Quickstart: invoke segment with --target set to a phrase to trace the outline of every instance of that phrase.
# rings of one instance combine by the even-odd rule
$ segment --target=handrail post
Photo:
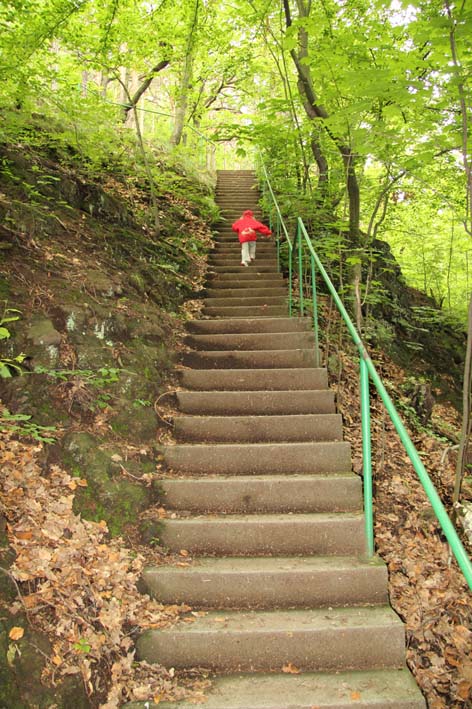
[[[278,219],[277,218],[276,227],[276,242],[277,266],[277,270],[279,273],[281,269],[280,266],[280,223]]]
[[[288,266],[289,270],[288,277],[288,305],[289,317],[292,317],[293,296],[292,292],[293,270],[293,250],[289,248],[288,259]]]
[[[300,304],[299,307],[300,316],[303,317],[304,315],[304,306],[303,283],[303,278],[302,255],[302,235],[300,225],[297,220],[297,231],[298,253],[298,265],[299,287]]]
[[[375,554],[374,541],[373,515],[372,472],[371,437],[370,406],[369,375],[367,364],[363,351],[360,358],[360,389],[361,413],[363,464],[364,509],[365,525],[365,530],[367,549],[367,554],[370,558]]]
[[[314,257],[310,254],[311,268],[312,294],[313,310],[313,323],[315,343],[315,367],[320,367],[319,338],[318,308],[317,296],[315,262]]]

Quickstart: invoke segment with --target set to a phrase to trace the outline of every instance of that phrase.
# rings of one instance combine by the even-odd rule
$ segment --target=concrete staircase
[[[350,446],[342,440],[342,424],[328,386],[326,369],[315,368],[311,325],[307,319],[287,318],[286,288],[277,270],[274,243],[258,240],[256,261],[248,268],[240,267],[240,249],[230,223],[249,207],[258,212],[254,173],[247,171],[227,171],[218,173],[217,198],[223,215],[209,262],[208,286],[202,319],[189,323],[187,343],[192,350],[184,356],[178,404],[182,415],[175,420],[176,443],[164,451],[168,470],[162,481],[164,506],[175,513],[175,519],[166,518],[160,542],[172,551],[187,550],[194,559],[192,565],[148,568],[143,576],[148,592],[166,603],[187,603],[197,610],[208,611],[166,630],[147,631],[138,641],[138,657],[170,667],[208,667],[217,674],[205,707],[209,709],[301,709],[358,707],[408,709],[424,709],[425,702],[405,665],[404,627],[388,604],[386,569],[380,559],[365,559],[361,479],[351,471]]]

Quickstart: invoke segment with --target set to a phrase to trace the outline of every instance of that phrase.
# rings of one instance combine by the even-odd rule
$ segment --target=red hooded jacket
[[[243,216],[232,224],[232,230],[238,233],[239,242],[242,243],[250,241],[257,241],[257,232],[268,237],[272,234],[271,230],[266,226],[254,218],[252,210],[247,210],[243,212]]]

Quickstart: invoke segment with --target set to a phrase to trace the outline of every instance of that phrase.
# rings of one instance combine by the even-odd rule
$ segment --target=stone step
[[[177,441],[197,442],[242,443],[277,442],[332,441],[342,441],[342,417],[338,414],[301,414],[303,415],[261,416],[180,416],[174,417],[174,434]]]
[[[327,390],[328,386],[326,370],[321,368],[303,368],[299,369],[266,369],[196,370],[187,369],[179,371],[180,384],[184,387],[189,389],[209,392],[215,390],[244,392],[255,391],[272,391],[276,390],[286,392],[294,390]]]
[[[281,350],[253,350],[197,352],[196,351],[184,353],[182,357],[182,365],[199,369],[236,369],[247,368],[254,369],[261,368],[265,369],[272,368],[298,368],[307,367],[311,368],[315,366],[314,348],[309,349]]]
[[[350,557],[318,557],[258,558],[224,557],[195,559],[189,567],[165,566],[145,568],[143,576],[146,592],[163,603],[174,604],[186,603],[193,608],[236,609],[314,608],[388,604],[386,565],[378,558],[369,561]]]
[[[222,444],[179,444],[164,447],[165,461],[168,468],[172,471],[198,475],[207,474],[249,475],[256,474],[324,473],[342,473],[351,471],[350,444],[342,441],[335,442],[295,442],[288,445],[284,443]]]
[[[317,555],[363,556],[365,552],[364,519],[362,514],[348,513],[315,513],[308,514],[292,513],[294,514],[211,515],[177,519],[165,519],[162,523],[162,528],[158,536],[160,544],[172,552],[179,552],[182,548],[196,555],[262,556]]]
[[[249,210],[253,211],[254,215],[258,214],[262,214],[262,210],[258,200],[256,200],[252,197],[246,200],[242,199],[237,199],[225,196],[226,197],[221,196],[217,201],[218,206],[221,212],[229,211],[234,212],[241,216],[244,211]]]
[[[223,193],[218,194],[216,201],[219,210],[226,209],[237,210],[238,216],[242,216],[243,212],[247,210],[253,211],[254,215],[263,215],[262,206],[260,203],[260,194],[254,190],[249,190],[241,195],[237,196],[230,193],[223,194]]]
[[[138,659],[171,667],[205,667],[220,671],[280,671],[288,662],[303,671],[315,670],[382,669],[404,668],[405,641],[403,624],[398,617],[388,606],[371,607],[278,611],[213,611],[188,623],[182,621],[169,628],[146,631],[138,641]]]
[[[318,414],[335,413],[333,390],[297,390],[285,391],[281,390],[267,391],[244,391],[236,390],[234,391],[180,391],[176,393],[179,408],[182,413],[206,415],[249,415]]]
[[[204,298],[204,302],[205,306],[214,307],[231,307],[235,305],[240,307],[249,306],[277,305],[281,306],[287,303],[287,294],[276,296],[250,296],[246,297],[242,295],[238,297],[231,298],[223,297],[217,297],[213,296],[209,298]]]
[[[233,268],[237,272],[243,268],[251,268],[252,271],[257,273],[259,270],[266,271],[268,268],[278,273],[276,259],[268,258],[264,257],[266,256],[256,257],[256,261],[250,262],[247,267],[241,266],[240,255],[239,253],[238,255],[233,257],[211,256],[208,260],[208,268],[212,270],[218,267],[225,267],[229,273]]]
[[[228,227],[221,227],[217,233],[214,237],[213,241],[215,245],[225,245],[238,244],[238,238],[235,232],[234,233],[229,225]],[[265,237],[259,237],[257,241],[258,244],[273,245],[274,248],[276,248],[276,241],[272,238],[266,241]]]
[[[287,295],[287,288],[282,279],[275,274],[268,274],[255,280],[254,277],[241,280],[240,274],[228,274],[229,278],[223,280],[215,277],[208,280],[206,293],[218,290],[219,291],[227,289],[237,289],[241,295],[242,289],[250,289],[283,288],[284,295]],[[250,271],[245,275],[252,275]]]
[[[271,283],[284,283],[283,276],[280,272],[275,271],[271,273],[264,272],[260,273],[255,272],[255,269],[250,266],[247,270],[238,269],[238,272],[207,271],[207,281],[212,287],[216,287],[220,283],[242,283],[246,281],[253,282],[262,282],[267,281]],[[255,265],[256,269],[260,264],[258,261]]]
[[[220,265],[224,265],[226,264],[230,266],[236,263],[236,265],[240,256],[240,249],[236,249],[234,254],[228,254],[222,253],[222,254],[211,252],[208,259],[208,264]],[[274,256],[268,256],[264,255],[264,261],[266,265],[276,266],[277,262],[274,249]]]
[[[241,267],[239,263],[235,265],[221,265],[215,264],[209,267],[209,271],[213,272],[217,274],[223,273],[227,274],[236,273],[241,273],[242,276],[247,275],[251,275],[251,278],[256,278],[260,275],[264,275],[268,273],[278,274],[277,266],[272,263],[268,264],[262,261],[262,258],[261,260],[251,263],[247,268]]]
[[[249,177],[250,178],[243,178],[235,181],[224,179],[222,181],[218,181],[216,187],[216,195],[218,199],[221,197],[229,197],[233,196],[236,198],[246,197],[249,199],[260,198],[260,192],[257,183],[253,178]]]
[[[185,345],[199,351],[224,351],[243,350],[247,351],[258,350],[279,350],[277,351],[308,349],[313,346],[313,334],[309,331],[295,332],[271,333],[233,333],[195,334],[187,335],[184,340]]]
[[[237,235],[233,232],[229,233],[222,233],[217,236],[214,236],[213,245],[209,253],[226,253],[241,250],[241,244],[238,240]],[[273,252],[274,256],[277,254],[277,246],[276,241],[272,238],[268,238],[259,236],[256,242],[256,253],[265,252]]]
[[[208,298],[214,298],[218,299],[225,298],[251,298],[255,297],[262,298],[268,298],[276,297],[287,298],[287,290],[284,284],[275,284],[277,285],[266,287],[262,285],[252,288],[248,286],[244,286],[241,288],[208,288],[202,293]]]
[[[209,253],[212,255],[232,255],[241,253],[241,245],[239,241],[234,242],[216,243],[213,249]],[[269,255],[273,255],[275,258],[276,251],[275,244],[263,242],[261,239],[256,242],[257,247],[256,252],[257,256],[264,254],[264,256]]]
[[[242,316],[261,317],[270,317],[270,318],[278,316],[284,317],[287,315],[288,309],[287,305],[279,306],[234,306],[216,307],[208,305],[204,305],[202,313],[205,316],[221,318],[241,318]]]
[[[210,252],[210,256],[230,258],[236,260],[240,258],[241,254],[241,246],[237,244],[227,248],[216,248]],[[276,260],[276,251],[273,247],[265,248],[261,247],[256,249],[256,259],[267,261]]]
[[[243,266],[239,256],[226,262],[220,260],[216,261],[210,260],[208,263],[208,270],[217,273],[222,269],[229,274],[251,274],[253,280],[259,280],[259,273],[264,275],[268,273],[274,274],[278,274],[276,262],[263,257],[257,258],[246,266]],[[284,285],[284,290],[287,295],[287,289]]]
[[[231,225],[236,221],[242,217],[243,213],[246,209],[245,205],[241,207],[233,206],[228,206],[220,209],[220,220],[218,224],[224,223],[228,223]],[[260,208],[250,208],[253,213],[253,217],[260,222],[264,223],[265,219]]]
[[[233,319],[230,323],[227,319],[197,320],[193,320],[186,323],[186,330],[192,333],[201,334],[207,334],[212,333],[217,334],[230,333],[228,334],[247,333],[272,333],[283,332],[308,331],[312,329],[313,324],[311,318],[306,317],[302,318],[293,317],[291,318],[283,318],[263,319],[257,318]]]
[[[251,194],[247,194],[247,200],[243,199],[238,201],[234,200],[230,197],[221,195],[217,200],[217,204],[220,211],[224,209],[237,211],[238,218],[242,216],[244,211],[249,210],[253,211],[255,217],[258,218],[263,214],[262,207],[260,203],[259,195],[253,192]]]
[[[242,182],[228,183],[217,183],[215,192],[217,201],[219,204],[220,199],[228,199],[234,197],[234,199],[242,201],[246,198],[249,200],[256,200],[260,199],[260,191],[256,182],[253,180],[245,178]]]
[[[239,476],[213,476],[178,478],[161,478],[159,484],[162,495],[159,500],[167,509],[206,514],[219,513],[224,514],[281,513],[362,512],[362,485],[361,478],[353,473],[322,475],[323,474],[305,475],[294,474],[288,475]]]
[[[426,704],[411,674],[406,668],[391,670],[352,671],[325,673],[327,672],[291,674],[263,673],[217,676],[213,679],[211,688],[206,694],[205,709],[288,709],[381,709],[426,709]],[[125,705],[127,709],[195,709],[195,703],[183,700],[175,703],[161,702],[157,705],[152,703],[134,703]]]
[[[213,262],[220,261],[230,263],[235,261],[241,257],[241,245],[238,243],[234,244],[232,249],[218,249],[216,248],[209,252],[208,262]],[[273,248],[256,248],[256,258],[263,259],[268,262],[276,262],[276,249],[272,247]]]

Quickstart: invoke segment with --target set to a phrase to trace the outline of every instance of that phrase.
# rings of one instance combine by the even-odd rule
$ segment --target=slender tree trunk
[[[195,40],[195,35],[198,23],[198,16],[200,0],[195,0],[193,19],[190,27],[187,41],[186,52],[183,71],[180,84],[179,94],[177,99],[174,120],[174,126],[170,140],[171,144],[176,146],[180,144],[184,127],[189,95],[189,90],[192,74],[194,58]]]
[[[81,81],[81,93],[83,97],[87,97],[88,90],[89,72],[85,70],[83,72],[82,70]]]
[[[454,223],[454,217],[452,213],[451,226],[451,232],[449,248],[448,260],[446,278],[447,298],[449,310],[451,307],[451,275],[452,263],[454,247],[454,238],[455,234]]]
[[[455,482],[453,496],[453,504],[455,505],[460,501],[462,485],[464,477],[472,425],[471,412],[472,363],[472,295],[469,302],[468,317],[468,329],[464,373],[462,400],[463,407],[462,414],[461,436],[460,437],[456,468]]]
[[[158,204],[154,181],[150,164],[149,163],[148,154],[145,147],[136,106],[133,106],[132,109],[135,122],[137,135],[146,173],[149,183],[150,193],[154,222],[155,236],[160,237],[161,233],[161,229]],[[131,101],[131,97],[127,85],[123,83],[119,75],[117,73],[116,77],[121,86],[123,92],[128,101]]]
[[[290,51],[298,76],[298,88],[307,116],[313,121],[320,119],[324,129],[333,141],[340,152],[344,167],[349,204],[349,231],[351,244],[355,246],[359,244],[360,222],[360,194],[355,167],[355,157],[352,149],[330,130],[326,124],[326,120],[329,116],[328,112],[318,101],[314,88],[310,67],[308,63],[308,35],[306,30],[303,26],[298,29],[298,50],[292,49]],[[297,0],[298,13],[300,18],[309,18],[311,6],[311,0]],[[284,10],[287,29],[291,27],[292,20],[289,0],[282,0]]]
[[[150,86],[155,76],[169,65],[170,60],[162,60],[152,68],[148,75],[144,79],[140,85],[134,89],[134,92],[129,101],[125,103],[123,115],[123,122],[126,122],[130,111],[133,111],[142,96]]]
[[[468,101],[468,93],[464,84],[463,73],[456,46],[456,22],[449,0],[445,0],[445,7],[450,23],[449,41],[450,45],[453,69],[457,80],[457,89],[461,112],[462,130],[462,157],[466,181],[467,216],[464,225],[468,234],[472,236],[472,163],[469,156],[469,132],[468,121],[471,107]],[[454,506],[460,501],[462,485],[464,477],[472,425],[471,416],[472,361],[472,297],[471,295],[468,314],[468,322],[467,341],[464,370],[463,391],[463,405],[461,435],[457,460],[453,500]]]
[[[329,181],[329,167],[328,162],[321,148],[320,143],[316,135],[313,132],[310,143],[312,152],[318,169],[318,188],[320,196],[320,203],[324,203],[327,196]]]

